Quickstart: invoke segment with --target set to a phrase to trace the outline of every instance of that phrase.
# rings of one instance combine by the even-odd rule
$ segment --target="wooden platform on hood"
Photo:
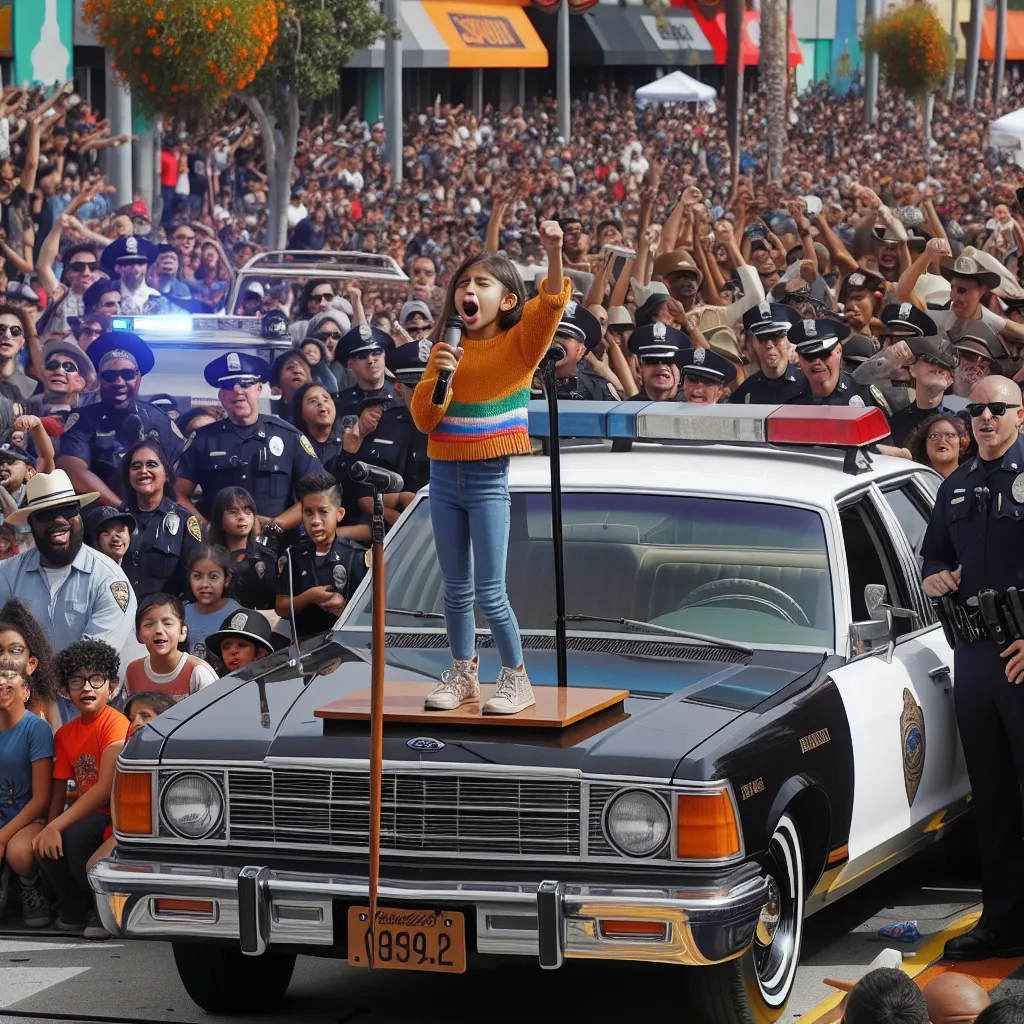
[[[433,722],[442,722],[449,725],[498,726],[563,729],[603,711],[616,708],[620,711],[629,691],[580,687],[534,686],[536,704],[514,715],[481,714],[481,707],[495,691],[495,684],[482,683],[480,703],[467,703],[452,711],[426,711],[423,706],[426,697],[436,684],[432,682],[387,681],[384,687],[384,722],[423,725]],[[316,717],[331,720],[369,720],[371,690],[367,688],[343,697],[314,711]]]

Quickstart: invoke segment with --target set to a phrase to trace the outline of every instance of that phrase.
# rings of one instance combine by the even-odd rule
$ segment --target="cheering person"
[[[444,580],[444,612],[453,665],[425,701],[426,710],[449,710],[479,698],[478,657],[475,651],[474,599],[478,599],[492,632],[502,663],[494,695],[483,705],[483,713],[514,714],[536,703],[523,663],[519,628],[506,593],[505,573],[510,523],[509,456],[531,453],[527,417],[531,379],[550,344],[572,290],[562,270],[562,230],[556,222],[546,221],[540,227],[541,242],[547,256],[547,278],[536,297],[525,303],[524,284],[510,261],[498,255],[481,255],[463,262],[451,279],[442,314],[436,322],[433,347],[423,378],[413,394],[410,408],[417,427],[429,435],[431,517],[437,553]],[[441,341],[451,316],[462,318],[462,346],[454,347]],[[449,383],[440,405],[434,403],[435,385],[446,377]]]

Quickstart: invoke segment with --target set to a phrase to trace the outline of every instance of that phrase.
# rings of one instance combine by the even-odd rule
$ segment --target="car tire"
[[[795,819],[787,813],[781,817],[769,842],[764,861],[766,871],[773,882],[776,899],[777,923],[773,929],[767,906],[758,925],[752,947],[740,957],[722,964],[693,969],[690,973],[691,1018],[706,1024],[772,1024],[783,1017],[800,960],[806,895],[804,861],[799,828]]]
[[[290,983],[296,960],[296,954],[269,953],[252,957],[244,955],[236,948],[218,945],[174,942],[172,946],[175,962],[180,979],[190,998],[202,1009],[210,1013],[225,1015],[261,1015],[273,1011],[281,1001]]]

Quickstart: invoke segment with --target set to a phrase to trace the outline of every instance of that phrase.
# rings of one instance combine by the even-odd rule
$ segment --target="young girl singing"
[[[548,274],[536,297],[526,303],[523,284],[513,265],[506,258],[487,254],[465,261],[451,279],[442,315],[437,318],[430,360],[409,406],[418,429],[429,434],[431,517],[437,553],[444,580],[444,612],[453,665],[425,701],[427,710],[449,710],[479,698],[478,657],[475,651],[474,599],[479,600],[502,662],[495,693],[481,708],[485,714],[514,714],[536,703],[523,663],[520,630],[506,593],[505,572],[510,523],[509,456],[531,453],[527,417],[531,379],[549,345],[572,289],[562,270],[562,230],[556,222],[546,221],[540,225],[541,243],[547,255]],[[456,349],[440,341],[448,318],[454,311],[464,320],[462,346]],[[441,371],[451,371],[451,383],[442,406],[433,405],[433,391]]]

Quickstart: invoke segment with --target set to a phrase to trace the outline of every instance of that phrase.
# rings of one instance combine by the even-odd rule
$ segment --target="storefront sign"
[[[524,43],[513,27],[511,22],[507,17],[449,12],[448,16],[464,45],[471,48],[524,48]]]
[[[690,14],[673,14],[663,18],[660,25],[654,15],[641,15],[639,19],[659,49],[666,51],[710,51],[712,47],[695,17]]]

